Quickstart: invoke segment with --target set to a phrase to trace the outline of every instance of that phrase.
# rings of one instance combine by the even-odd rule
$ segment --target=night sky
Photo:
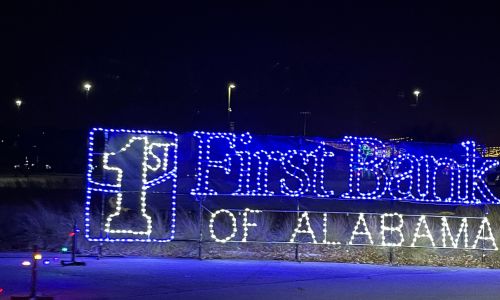
[[[300,135],[302,131],[301,111],[311,111],[307,134],[317,136],[340,137],[346,134],[368,135],[384,138],[411,136],[418,140],[454,142],[470,137],[489,145],[500,145],[498,114],[500,110],[500,10],[470,2],[463,6],[455,1],[440,5],[403,1],[388,5],[375,0],[369,5],[352,0],[328,6],[311,5],[292,6],[288,3],[242,2],[180,5],[167,2],[155,5],[144,5],[143,1],[106,3],[81,1],[39,1],[1,9],[0,127],[4,135],[15,130],[82,131],[91,126],[177,130],[181,132],[199,129],[226,130],[227,84],[232,81],[237,85],[232,98],[237,131],[248,131],[261,134]],[[94,86],[87,100],[81,86],[83,80],[90,80]],[[416,87],[422,91],[417,107],[412,92]],[[25,100],[19,112],[14,104],[16,96]]]

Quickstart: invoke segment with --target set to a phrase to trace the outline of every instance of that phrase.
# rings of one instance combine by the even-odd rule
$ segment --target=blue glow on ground
[[[303,263],[278,261],[218,260],[130,258],[106,258],[99,260],[82,258],[87,262],[87,267],[62,267],[56,263],[39,267],[39,294],[53,296],[57,299],[228,299],[236,300],[243,299],[288,299],[381,299],[385,300],[398,299],[498,299],[500,294],[500,270],[435,267],[399,267],[389,266],[307,262]],[[30,270],[19,266],[19,261],[28,253],[0,254],[0,286],[5,289],[3,297],[14,295],[27,295],[29,290]]]

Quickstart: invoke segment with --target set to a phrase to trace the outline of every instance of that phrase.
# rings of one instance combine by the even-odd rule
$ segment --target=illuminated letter
[[[461,146],[465,148],[466,156],[465,154],[466,159],[464,167],[459,169],[459,184],[457,188],[457,198],[464,201],[466,203],[472,202],[475,198],[472,194],[474,189],[473,184],[474,170],[476,162],[476,145],[474,141],[461,142]]]
[[[116,196],[116,201],[114,204],[114,212],[110,213],[106,218],[106,222],[104,225],[104,231],[111,234],[115,233],[122,234],[145,235],[149,237],[152,232],[152,218],[147,212],[147,192],[149,188],[169,180],[175,185],[176,173],[176,156],[173,161],[174,168],[167,173],[169,146],[177,147],[177,140],[173,143],[151,143],[147,136],[136,136],[129,139],[128,143],[116,152],[108,152],[103,154],[103,169],[106,170],[116,172],[117,181],[117,185],[120,189]],[[115,229],[117,222],[113,220],[119,216],[123,210],[122,206],[124,198],[128,197],[132,198],[136,197],[140,194],[140,208],[141,215],[146,223],[145,230],[119,229]],[[138,149],[142,147],[142,160],[136,161],[141,163],[141,181],[133,180],[136,174],[129,174],[125,177],[122,168],[110,166],[109,163],[110,158],[114,158],[117,161],[121,161],[117,158],[121,156],[121,160],[130,159],[131,149]],[[161,168],[161,175],[153,179],[148,181],[148,171],[158,172]],[[163,153],[162,159],[155,154],[153,148],[158,148],[162,149]],[[136,184],[140,184],[141,193],[122,193],[125,191],[135,191],[137,188]],[[122,185],[122,181],[123,177],[127,178],[126,182],[130,182],[131,186],[126,187]],[[138,141],[142,141],[143,146],[134,148],[134,144]],[[155,165],[148,164],[150,159],[156,161]],[[173,196],[173,205],[175,205],[175,196]],[[115,223],[114,227],[111,223]],[[174,208],[173,213],[175,214]]]
[[[236,156],[240,157],[240,166],[238,182],[238,189],[232,195],[250,195],[250,181],[251,175],[250,177],[251,167],[251,153],[248,151],[236,151]]]
[[[294,231],[290,240],[291,243],[295,242],[296,234],[301,233],[310,234],[314,244],[318,243],[317,242],[315,236],[314,231],[313,231],[309,221],[308,212],[303,212],[299,218],[298,217],[297,225]],[[305,226],[308,228],[304,229],[300,229],[304,220],[305,220]]]
[[[418,238],[426,238],[430,240],[433,248],[434,246],[435,248],[435,244],[429,228],[427,223],[425,215],[421,215],[418,222],[415,232],[413,240],[410,246],[411,247],[415,247]],[[423,223],[425,230],[425,234],[420,234],[420,228]]]
[[[468,246],[468,233],[467,231],[468,227],[467,218],[462,218],[461,224],[458,232],[456,236],[456,239],[454,239],[452,234],[446,217],[441,217],[442,223],[442,247],[447,247],[446,242],[448,236],[450,240],[453,248],[458,248],[458,245],[460,237],[463,232],[464,238],[463,237],[464,242],[464,247],[467,248]]]
[[[334,241],[332,242],[328,242],[327,239],[327,213],[323,213],[323,229],[324,237],[323,244],[335,245],[339,245],[341,243],[339,242]]]
[[[245,210],[243,214],[243,224],[242,224],[244,232],[243,233],[242,243],[247,241],[248,231],[248,227],[255,227],[258,225],[255,223],[248,223],[248,214],[251,213],[259,213],[262,211],[258,210],[254,210],[247,208],[245,208]]]
[[[413,199],[415,198],[412,194],[413,177],[415,165],[418,165],[418,162],[415,156],[406,154],[403,154],[391,160],[393,175],[390,179],[389,187],[389,191],[392,196],[397,199]],[[407,188],[403,192],[401,185],[406,182]],[[409,167],[403,168],[403,164],[405,161],[409,163]]]
[[[466,157],[465,170],[461,170],[462,177],[464,177],[463,184],[461,182],[461,189],[459,189],[459,199],[464,200],[465,203],[474,203],[478,204],[483,203],[500,203],[500,199],[493,194],[487,185],[484,177],[489,170],[500,165],[499,160],[484,160],[480,168],[476,170],[476,159],[477,155],[476,150],[476,143],[473,141],[468,141],[461,144],[466,149]],[[483,200],[477,198],[477,193],[478,191],[482,199]],[[465,196],[461,192],[465,190]]]
[[[500,199],[495,196],[487,185],[484,178],[487,171],[495,167],[499,166],[500,162],[496,160],[485,160],[480,168],[476,170],[473,174],[473,193],[476,203],[484,203],[475,197],[476,193],[474,192],[478,191],[487,204],[488,202],[497,204],[500,203]]]
[[[297,181],[299,186],[295,189],[291,188],[287,183],[287,179],[283,178],[280,180],[282,193],[294,197],[300,196],[307,192],[310,184],[309,181],[309,176],[305,170],[294,164],[293,160],[295,156],[300,158],[300,165],[306,166],[308,162],[307,153],[306,151],[289,150],[286,155],[282,161],[282,166],[286,174]]]
[[[368,229],[364,216],[364,213],[360,213],[359,216],[358,220],[355,226],[350,239],[349,244],[352,245],[354,240],[356,236],[360,235],[363,236],[367,236],[371,245],[373,245],[373,242],[371,234]],[[358,231],[358,229],[361,224],[365,227],[365,231]]]
[[[236,135],[232,133],[195,132],[194,137],[198,138],[198,156],[196,180],[196,188],[191,190],[191,195],[217,195],[217,192],[209,187],[209,175],[212,168],[224,170],[225,174],[229,175],[231,171],[231,156],[227,151],[223,155],[224,158],[220,157],[216,159],[212,156],[211,149],[214,145],[212,145],[212,140],[226,140],[229,146],[229,149],[235,149],[236,145]],[[251,138],[250,134],[242,134],[238,140],[245,144],[249,143]]]
[[[493,235],[489,221],[485,216],[482,220],[481,224],[479,229],[472,247],[474,249],[491,249],[498,250],[495,239]],[[484,241],[491,241],[492,244],[492,248],[485,248],[484,243]],[[483,248],[477,248],[477,245],[479,240],[483,240],[482,247]],[[486,229],[485,226],[487,227],[488,235],[489,236],[485,236]]]
[[[433,197],[435,201],[442,201],[442,199],[437,193],[437,174],[441,167],[443,166],[448,168],[450,179],[450,192],[449,196],[444,199],[445,202],[456,202],[452,199],[455,199],[455,190],[456,180],[456,176],[458,165],[456,161],[450,158],[445,157],[437,160],[434,167],[433,176],[432,182],[433,181],[432,191]]]
[[[314,164],[312,184],[314,194],[318,197],[328,197],[334,195],[334,191],[330,190],[326,190],[324,186],[324,178],[325,168],[324,164],[327,157],[334,157],[334,152],[327,152],[325,149],[325,143],[321,141],[321,145],[315,150],[308,153],[308,157],[312,157],[314,160]]]
[[[282,153],[278,151],[272,151],[269,153],[264,150],[259,150],[252,154],[258,159],[258,165],[256,183],[257,189],[251,192],[251,196],[269,196],[274,195],[274,192],[268,190],[268,177],[269,165],[271,161],[275,161],[281,163],[282,159]]]
[[[344,137],[344,141],[350,143],[351,154],[349,168],[349,191],[342,196],[345,198],[378,199],[385,193],[387,187],[386,184],[386,175],[381,165],[385,160],[375,156],[376,150],[384,146],[379,139],[371,138]],[[373,172],[375,176],[376,185],[375,189],[369,192],[361,192],[361,178],[364,172]]]
[[[417,174],[416,195],[417,201],[429,201],[434,199],[429,199],[431,196],[430,180],[431,182],[430,165],[431,163],[435,164],[435,159],[433,156],[426,155],[419,157],[418,162]],[[425,170],[423,170],[422,165],[424,166]],[[425,178],[423,175],[425,172]]]
[[[401,246],[404,241],[402,230],[404,224],[403,221],[403,216],[397,213],[384,213],[381,217],[381,228],[382,246]],[[385,234],[386,230],[390,232],[392,238],[392,233],[395,232],[399,235],[399,241],[398,243],[390,242],[386,242],[385,239]],[[391,219],[391,225],[386,227],[385,222],[385,218],[388,217]],[[394,217],[396,217],[399,219],[397,227],[392,225]]]
[[[216,211],[216,212],[211,214],[211,220],[210,218],[209,228],[211,236],[216,242],[225,243],[235,237],[235,236],[237,232],[237,222],[235,217],[233,213],[228,210],[222,209],[221,209]],[[232,234],[222,239],[220,239],[215,235],[214,226],[214,221],[218,214],[221,214],[219,213],[224,213],[228,215],[231,219],[232,223]]]

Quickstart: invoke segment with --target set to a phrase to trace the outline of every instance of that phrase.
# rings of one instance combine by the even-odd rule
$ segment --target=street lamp
[[[419,94],[420,96],[421,92],[419,89],[415,89],[413,92],[413,95],[414,93],[416,100],[416,104],[414,105],[418,105]]]
[[[18,98],[16,99],[15,100],[15,104],[17,107],[19,111],[20,109],[20,108],[23,103],[22,99]]]
[[[236,85],[233,83],[229,83],[228,88],[228,119],[229,129],[232,133],[234,130],[234,122],[231,121],[231,111],[232,113],[231,104],[231,90],[236,88]]]
[[[17,133],[18,138],[20,137],[22,129],[22,123],[21,106],[23,105],[23,101],[21,98],[17,98],[13,100],[17,108],[18,113],[17,114],[17,118],[16,122],[18,123],[17,127],[18,132]]]
[[[90,82],[86,81],[82,84],[84,90],[86,94],[86,98],[88,99],[88,95],[90,91],[92,88],[92,84]]]

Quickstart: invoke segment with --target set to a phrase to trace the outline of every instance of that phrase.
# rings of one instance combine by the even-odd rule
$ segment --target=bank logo
[[[92,241],[124,241],[167,242],[173,239],[175,234],[176,200],[177,178],[177,155],[178,141],[176,133],[164,131],[117,130],[97,128],[91,131],[89,138],[89,149],[87,180],[87,195],[85,217],[85,232],[88,239]],[[99,214],[91,213],[99,210]]]

